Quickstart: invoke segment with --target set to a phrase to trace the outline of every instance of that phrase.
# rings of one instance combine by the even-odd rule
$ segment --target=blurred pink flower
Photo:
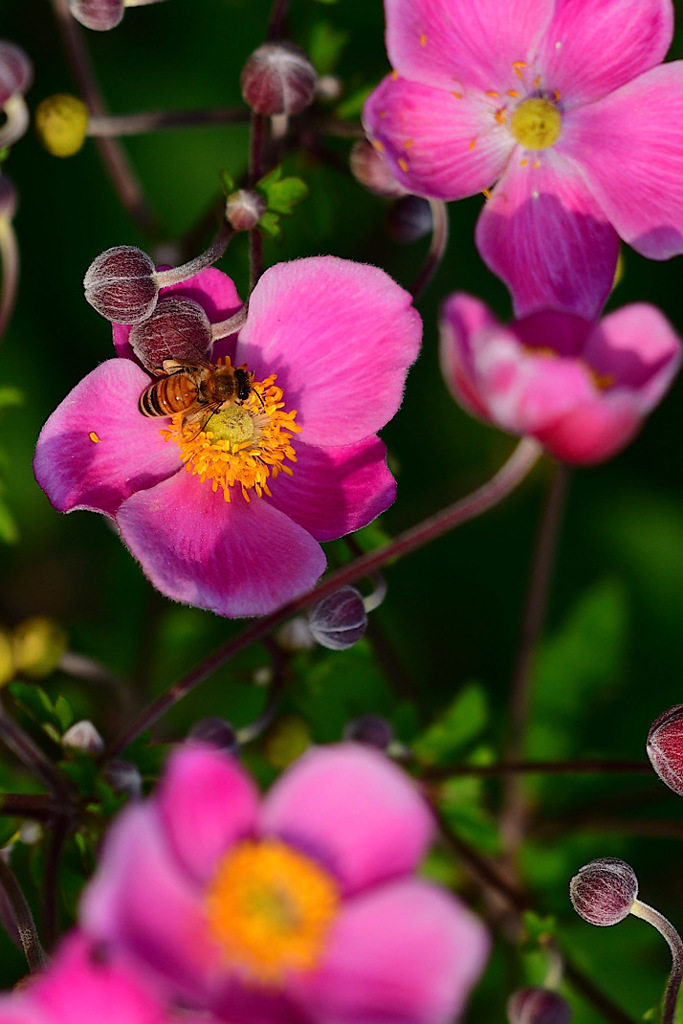
[[[124,811],[105,843],[99,870],[86,891],[81,914],[83,927],[95,940],[126,954],[187,1006],[208,1008],[231,1024],[435,1024],[448,1024],[462,1007],[485,962],[489,944],[484,926],[454,897],[413,874],[431,839],[431,815],[409,779],[380,752],[353,743],[311,750],[284,773],[261,804],[250,778],[228,754],[198,743],[173,755],[155,797]]]
[[[683,63],[661,65],[673,36],[673,5],[666,0],[385,0],[388,56],[395,71],[368,97],[363,114],[367,131],[402,186],[420,195],[453,201],[495,187],[480,216],[476,232],[477,245],[486,263],[510,287],[518,316],[539,307],[560,307],[587,316],[596,316],[609,293],[614,276],[619,236],[645,256],[661,260],[683,251]]]
[[[375,435],[400,406],[406,371],[418,353],[422,324],[409,295],[378,268],[326,256],[282,263],[266,271],[251,295],[247,323],[238,335],[215,342],[210,359],[230,357],[235,366],[246,362],[265,399],[265,409],[252,393],[239,414],[252,431],[251,441],[231,447],[231,440],[208,439],[203,431],[189,442],[180,434],[180,416],[147,419],[138,411],[138,401],[151,379],[132,356],[128,327],[114,326],[114,340],[119,358],[106,361],[84,378],[50,417],[39,436],[34,464],[36,478],[57,510],[90,509],[114,518],[124,541],[154,585],[171,598],[230,616],[263,615],[311,588],[327,564],[318,542],[334,539],[366,525],[393,502],[396,484],[387,468],[385,446]],[[227,318],[242,306],[232,281],[216,269],[207,269],[183,284],[162,290],[193,299],[204,308],[212,324]],[[216,432],[220,413],[206,428]]]
[[[588,464],[608,459],[626,445],[638,430],[645,416],[657,405],[672,382],[681,362],[681,341],[659,310],[647,304],[632,304],[612,313],[597,323],[571,314],[551,310],[539,311],[508,325],[501,325],[482,302],[463,293],[451,295],[443,307],[441,325],[441,365],[447,383],[455,398],[468,412],[511,433],[534,437],[554,456],[569,463]]]

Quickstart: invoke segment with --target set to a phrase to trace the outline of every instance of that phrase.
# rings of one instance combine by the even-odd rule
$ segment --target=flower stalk
[[[661,1020],[662,1024],[674,1024],[676,1004],[683,977],[683,944],[678,933],[671,923],[659,912],[639,899],[635,899],[630,909],[630,914],[647,922],[659,931],[669,946],[672,957],[672,968],[665,992]]]
[[[35,972],[45,966],[46,958],[41,945],[31,911],[15,876],[2,857],[0,857],[0,885],[3,890],[17,929],[18,936],[30,971]]]
[[[429,248],[423,265],[415,280],[409,290],[416,302],[420,299],[438,271],[446,251],[448,243],[449,231],[448,209],[445,203],[437,199],[430,199],[429,203],[432,216],[432,234]]]

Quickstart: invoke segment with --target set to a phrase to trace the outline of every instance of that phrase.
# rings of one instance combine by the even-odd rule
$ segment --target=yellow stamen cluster
[[[223,488],[225,500],[230,502],[233,487],[239,487],[243,498],[249,502],[252,490],[260,498],[264,494],[271,495],[268,482],[282,472],[292,476],[292,470],[284,461],[296,462],[295,451],[290,442],[293,434],[302,430],[295,422],[296,410],[284,412],[283,392],[275,383],[275,374],[260,382],[253,382],[250,397],[243,404],[232,403],[214,414],[199,432],[183,428],[183,413],[176,413],[171,422],[171,428],[160,431],[166,441],[174,440],[179,446],[181,458],[188,472],[199,475],[202,482],[209,479],[214,493]]]
[[[526,149],[535,150],[541,150],[552,146],[560,136],[562,124],[562,116],[557,106],[552,102],[544,98],[533,98],[525,100],[517,106],[512,115],[510,126],[510,130],[516,141]]]
[[[265,984],[278,984],[289,970],[306,971],[314,969],[319,962],[329,930],[338,910],[339,894],[335,881],[316,863],[279,840],[269,839],[258,842],[248,841],[238,844],[223,860],[206,894],[205,903],[210,932],[224,953],[226,964]]]

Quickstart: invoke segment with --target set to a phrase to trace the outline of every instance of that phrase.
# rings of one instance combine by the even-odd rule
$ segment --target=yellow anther
[[[562,124],[562,117],[557,107],[547,99],[533,98],[524,101],[517,106],[510,121],[510,130],[517,142],[525,148],[533,150],[541,150],[552,146],[560,136]]]
[[[94,443],[99,443],[101,440],[97,433],[93,431],[91,431],[88,436],[89,436],[90,441]]]

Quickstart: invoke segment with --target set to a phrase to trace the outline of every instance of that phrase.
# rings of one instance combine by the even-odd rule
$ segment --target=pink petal
[[[581,160],[587,183],[597,203],[622,238],[642,254],[652,259],[666,259],[683,251],[683,61],[677,61],[653,69],[612,94],[578,111],[571,145],[576,161]]]
[[[214,493],[209,482],[201,482],[199,476],[182,472],[153,488],[133,495],[118,509],[117,520],[123,539],[155,587],[172,599],[207,609],[228,617],[264,615],[311,588],[325,569],[326,560],[322,550],[309,534],[285,515],[256,496],[247,504],[237,492],[230,503],[225,501],[222,490]]]
[[[190,298],[199,303],[205,310],[211,323],[216,323],[228,318],[236,312],[243,304],[231,279],[217,268],[209,267],[183,282],[160,289],[160,296],[173,293]],[[132,350],[128,342],[131,326],[113,324],[113,341],[118,356],[129,358],[134,358]],[[225,346],[227,339],[220,342],[221,347]],[[225,352],[219,350],[218,355],[225,356]],[[158,270],[167,269],[159,266]],[[232,342],[234,347],[234,336]]]
[[[556,0],[554,16],[538,52],[535,67],[541,75],[540,87],[551,92],[558,90],[564,105],[592,101],[625,84],[662,61],[671,43],[673,32],[673,6],[670,0],[604,0]]]
[[[26,995],[45,1012],[50,1024],[161,1024],[166,1018],[158,1001],[154,999],[140,978],[96,950],[82,935],[72,932],[61,946],[56,958],[49,966],[31,985]]]
[[[238,362],[246,361],[258,380],[271,373],[277,373],[277,384],[283,388],[286,408],[299,410],[298,422],[305,429],[302,438],[309,446],[338,447],[365,439],[387,423],[400,406],[406,372],[418,354],[422,323],[409,294],[378,268],[325,255],[279,264],[266,271],[251,294],[247,324],[240,333],[236,356]]]
[[[446,90],[389,75],[368,98],[363,111],[364,126],[388,164],[394,177],[412,193],[452,201],[480,192],[500,177],[515,143],[506,127],[495,120],[496,104],[479,94],[467,96],[453,88]]]
[[[476,231],[476,242],[481,255],[491,270],[503,279],[512,293],[517,316],[543,306],[565,309],[591,319],[599,312],[611,289],[618,255],[618,238],[571,162],[550,149],[537,155],[517,150],[479,218]]]
[[[498,329],[500,325],[486,305],[478,299],[463,293],[456,293],[448,298],[443,307],[440,325],[440,365],[446,383],[453,395],[466,411],[486,421],[490,421],[490,416],[479,390],[472,350],[473,341],[482,331]]]
[[[647,412],[661,400],[679,369],[681,360],[681,341],[667,320],[656,307],[642,303],[626,306],[605,317],[596,327],[589,339],[585,351],[585,359],[599,376],[613,377],[616,387],[632,389],[643,413]]]
[[[535,436],[553,456],[570,464],[589,465],[604,461],[618,452],[631,440],[641,425],[642,417],[632,394],[621,391],[599,397],[595,397],[569,410],[555,421],[536,431]]]
[[[447,89],[456,88],[455,82],[484,91],[510,88],[519,81],[514,75],[513,63],[527,60],[532,56],[552,13],[553,0],[460,0],[385,0],[387,26],[386,39],[390,62],[400,75],[413,80]]]
[[[408,777],[379,752],[356,744],[341,745],[314,749],[300,759],[278,780],[265,799],[262,816],[262,829],[265,834],[275,834],[319,860],[338,878],[346,893],[354,892],[413,870],[429,843],[432,831],[431,819],[426,804]]]
[[[319,1019],[328,1024],[356,1024],[370,1021],[374,1024],[448,1024],[459,1015],[486,962],[490,943],[484,926],[455,898],[422,881],[406,880],[387,885],[348,902],[335,925],[329,948],[319,969],[302,983],[302,995]]]
[[[35,477],[56,509],[67,512],[81,507],[113,516],[120,504],[135,491],[153,486],[178,471],[181,466],[177,447],[165,443],[159,432],[164,421],[143,417],[138,410],[138,398],[151,379],[131,361],[112,359],[98,366],[73,389],[47,421],[38,439],[34,462]]]
[[[386,448],[382,441],[375,437],[343,448],[318,448],[303,444],[295,439],[297,461],[291,478],[281,473],[272,486],[273,497],[269,502],[312,535],[318,541],[326,541],[345,535],[363,527],[387,509],[395,501],[396,484],[386,464]]]
[[[199,883],[207,882],[215,870],[218,861],[231,845],[253,832],[257,814],[258,794],[250,778],[229,754],[201,744],[183,746],[169,761],[156,794],[156,801],[167,840],[183,870]]]
[[[6,994],[0,998],[0,1024],[57,1024],[49,1020],[37,1007],[34,1003],[16,994]]]
[[[152,804],[133,806],[122,813],[108,834],[96,875],[86,889],[81,904],[81,923],[86,933],[94,939],[109,943],[139,965],[141,969],[162,981],[171,992],[180,992],[188,997],[200,999],[212,970],[216,970],[218,953],[209,938],[208,927],[201,903],[201,892],[182,873],[165,841],[163,825]]]

